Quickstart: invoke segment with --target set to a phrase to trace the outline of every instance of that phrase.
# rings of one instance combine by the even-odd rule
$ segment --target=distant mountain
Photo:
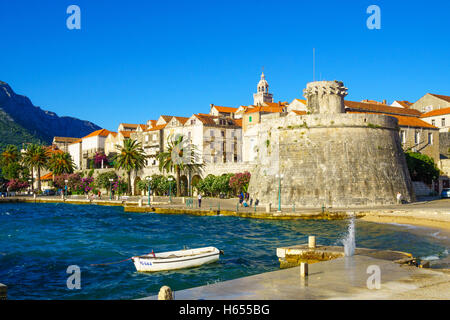
[[[75,137],[80,138],[102,128],[91,122],[71,117],[60,117],[56,114],[49,111],[43,110],[39,107],[33,105],[29,98],[15,93],[7,83],[0,81],[0,149],[9,144],[14,144],[20,146],[24,143],[33,142],[42,142],[48,144],[52,142],[54,136],[71,137]]]

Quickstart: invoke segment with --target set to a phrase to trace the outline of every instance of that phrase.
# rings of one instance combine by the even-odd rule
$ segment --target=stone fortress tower
[[[284,176],[281,180],[281,202],[283,207],[310,207],[319,208],[323,206],[342,207],[396,204],[396,195],[399,191],[405,201],[415,201],[413,189],[404,154],[400,144],[397,118],[375,114],[345,114],[344,98],[347,94],[347,90],[340,81],[318,81],[307,84],[304,95],[307,99],[308,114],[300,116],[294,113],[282,114],[275,113],[262,116],[258,136],[258,162],[251,172],[252,176],[249,188],[249,193],[253,199],[259,199],[262,204],[270,203],[277,208],[278,200],[279,177]]]

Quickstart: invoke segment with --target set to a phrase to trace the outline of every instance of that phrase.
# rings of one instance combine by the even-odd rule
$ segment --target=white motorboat
[[[146,255],[131,257],[137,270],[141,272],[150,272],[171,270],[195,267],[205,264],[212,263],[218,261],[221,253],[223,252],[214,247],[203,247],[205,248],[189,249],[159,253],[151,253]]]

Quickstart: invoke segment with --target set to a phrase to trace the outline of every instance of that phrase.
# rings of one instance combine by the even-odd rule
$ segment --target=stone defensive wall
[[[414,201],[414,192],[399,138],[397,119],[388,116],[372,114],[318,113],[300,116],[290,112],[288,115],[278,114],[263,115],[259,135],[258,162],[252,171],[249,193],[263,204],[270,203],[277,208],[279,199],[278,194],[281,186],[281,207],[291,206],[302,207],[351,207],[395,204],[397,192],[402,194],[403,200]]]

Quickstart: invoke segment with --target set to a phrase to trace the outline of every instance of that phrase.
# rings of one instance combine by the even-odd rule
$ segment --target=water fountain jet
[[[354,255],[356,245],[355,240],[355,232],[356,234],[355,227],[355,219],[356,218],[352,217],[349,224],[348,228],[348,232],[346,236],[342,241],[342,242],[344,246],[345,257],[349,257]]]

